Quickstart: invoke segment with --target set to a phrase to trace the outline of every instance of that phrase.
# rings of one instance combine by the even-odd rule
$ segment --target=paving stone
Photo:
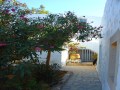
[[[69,71],[73,72],[73,74],[69,79],[63,86],[61,89],[62,90],[102,90],[102,88],[100,80],[99,80],[97,72],[94,66],[65,66],[67,67],[63,67],[63,69]]]

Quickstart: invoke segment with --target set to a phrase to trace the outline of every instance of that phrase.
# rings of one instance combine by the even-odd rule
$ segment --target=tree
[[[49,13],[46,9],[45,11],[45,7],[42,5],[40,5],[40,7],[38,11],[38,13],[43,14],[48,14]]]
[[[34,14],[49,14],[49,13],[46,9],[45,11],[45,7],[43,5],[39,5],[41,6],[37,9],[38,8],[32,8],[31,12]]]
[[[51,14],[37,22],[43,22],[39,24],[39,28],[43,31],[43,36],[39,35],[41,37],[37,37],[41,40],[36,41],[39,43],[37,44],[43,51],[47,51],[48,53],[46,63],[46,65],[49,65],[50,61],[51,52],[58,51],[64,50],[63,49],[62,47],[64,43],[69,42],[70,42],[70,41],[76,34],[76,39],[80,41],[88,41],[93,39],[91,38],[96,38],[101,37],[101,36],[100,32],[102,27],[101,26],[97,28],[96,27],[92,27],[89,23],[84,22],[80,22],[78,18],[74,13],[68,12],[67,13],[63,15]]]
[[[32,14],[35,14],[37,10],[36,9],[32,7],[32,11],[31,9]]]
[[[30,13],[28,8],[26,7],[22,7],[25,6],[18,2],[13,2],[12,4],[9,0],[8,2],[2,2],[2,4],[0,7],[1,12],[0,13],[0,40],[2,48],[3,49],[0,58],[1,59],[0,63],[1,65],[5,63],[6,65],[9,61],[10,62],[17,60],[20,60],[25,57],[31,57],[31,59],[33,59],[33,55],[36,56],[35,49],[37,47],[38,47],[43,51],[47,51],[48,53],[46,63],[46,65],[49,65],[50,61],[51,52],[64,50],[63,49],[62,47],[66,42],[70,42],[71,38],[75,37],[76,35],[76,39],[82,41],[88,41],[92,39],[93,38],[97,38],[101,36],[100,33],[100,29],[103,27],[97,27],[99,28],[93,27],[88,23],[84,22],[80,22],[78,18],[74,13],[70,12],[65,13],[64,15],[58,14],[50,14],[43,18],[39,18],[33,19],[27,18],[26,15]],[[42,5],[41,8],[44,8]],[[4,49],[3,47],[4,45]]]
[[[36,43],[34,37],[36,35],[37,31],[37,28],[35,32],[34,29],[35,28],[36,28],[35,22],[32,20],[26,17],[26,16],[29,12],[28,8],[23,6],[22,4],[18,2],[4,1],[0,7],[1,12],[0,13],[0,50],[2,51],[0,57],[0,67],[9,63],[7,62],[11,63],[16,60],[21,60],[26,57],[31,57],[31,59],[33,59],[33,55],[36,55],[34,48]]]

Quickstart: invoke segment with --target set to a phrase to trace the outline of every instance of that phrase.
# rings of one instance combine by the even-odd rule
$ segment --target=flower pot
[[[80,54],[70,54],[70,58],[71,60],[80,59]]]

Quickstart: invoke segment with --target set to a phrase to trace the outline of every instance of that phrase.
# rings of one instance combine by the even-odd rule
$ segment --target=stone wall
[[[103,27],[103,31],[102,32],[103,38],[101,39],[100,48],[100,52],[99,50],[100,55],[98,65],[98,71],[102,84],[103,90],[120,90],[120,76],[119,78],[120,74],[120,59],[119,61],[120,57],[119,58],[120,54],[120,34],[116,34],[120,32],[120,0],[107,0],[104,12],[102,23]],[[111,87],[108,80],[110,71],[109,69],[110,67],[109,63],[111,62],[110,60],[111,58],[110,53],[114,53],[111,51],[109,50],[111,50],[111,46],[113,42],[112,39],[114,36],[115,38],[115,42],[117,42],[117,51],[115,67],[115,76],[116,80],[114,80],[114,89],[110,89]]]

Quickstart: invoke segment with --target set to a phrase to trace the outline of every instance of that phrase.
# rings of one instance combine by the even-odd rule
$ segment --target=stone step
[[[82,62],[80,63],[67,63],[66,66],[93,66],[93,62]]]

